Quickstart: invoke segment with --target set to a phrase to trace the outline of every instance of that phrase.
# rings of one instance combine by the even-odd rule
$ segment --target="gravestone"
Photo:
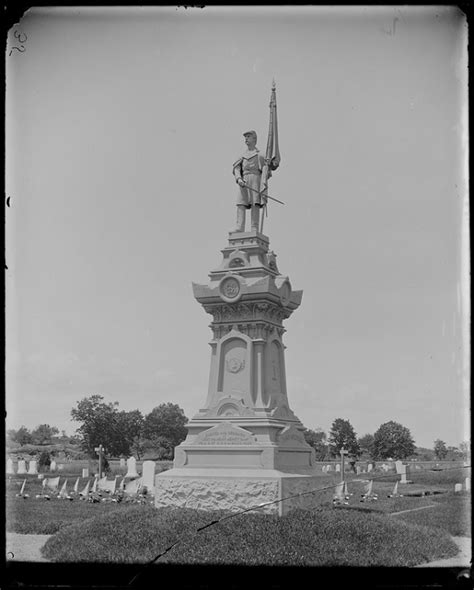
[[[322,472],[326,473],[326,467],[324,464],[322,467]]]
[[[154,486],[155,471],[156,465],[154,461],[148,461],[143,461],[142,470],[142,475],[143,485],[147,488],[148,492],[153,492]]]
[[[136,468],[136,460],[133,456],[128,459],[127,460],[127,472],[125,477],[129,478],[130,477],[138,477],[138,474]]]
[[[340,464],[336,464],[335,469],[336,473],[340,473],[341,469],[341,465]]]
[[[331,472],[333,470],[332,465],[327,465],[326,471],[329,472]]]
[[[29,463],[28,470],[28,474],[33,475],[34,475],[38,474],[37,467],[37,461],[35,460],[31,460]]]
[[[64,464],[58,464],[57,467],[58,471],[63,471],[64,469]]]
[[[82,478],[85,478],[89,477],[89,468],[83,468],[82,471]]]
[[[13,462],[11,458],[8,458],[6,464],[6,473],[10,475],[15,473],[14,468]]]
[[[373,464],[371,463],[369,463],[367,469],[367,473],[370,473],[373,469]]]
[[[456,483],[454,489],[454,491],[455,493],[462,492],[462,483]]]
[[[407,471],[407,465],[402,464],[399,472],[397,466],[397,474],[398,472],[401,476],[400,484],[407,484],[408,482],[406,477]]]
[[[405,471],[403,471],[403,466],[404,468],[402,461],[398,460],[395,462],[396,472],[397,474],[401,474]]]
[[[466,491],[470,491],[470,478],[468,477],[466,477],[465,482],[465,489]]]
[[[44,474],[40,473],[38,473],[38,478],[39,480],[43,480],[44,478]]]
[[[120,458],[120,468],[123,469],[126,467],[126,462],[124,458]]]
[[[56,461],[53,459],[50,464],[50,472],[52,472],[56,471],[57,467]]]
[[[17,474],[25,474],[27,473],[26,466],[26,461],[22,459],[19,459],[18,461]]]
[[[360,466],[356,466],[356,473],[358,476],[361,472],[361,468]]]

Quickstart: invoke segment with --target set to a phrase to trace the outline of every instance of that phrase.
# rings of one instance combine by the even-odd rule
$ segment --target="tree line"
[[[188,420],[183,411],[176,403],[162,403],[145,416],[137,409],[129,411],[120,410],[118,402],[106,403],[102,395],[92,395],[79,401],[71,411],[71,419],[79,424],[75,436],[69,437],[62,430],[62,436],[58,438],[59,431],[56,427],[44,424],[31,431],[24,426],[7,432],[9,440],[20,445],[47,445],[61,443],[67,443],[79,446],[89,457],[96,458],[97,454],[95,450],[100,444],[104,447],[106,456],[115,457],[134,455],[139,460],[147,453],[152,454],[157,459],[173,459],[174,448],[183,441],[187,434],[186,424]]]
[[[66,442],[77,445],[92,458],[96,457],[95,448],[102,444],[108,457],[114,457],[135,455],[139,461],[145,454],[152,455],[157,459],[173,459],[174,448],[186,438],[188,419],[178,405],[170,402],[161,404],[144,416],[138,409],[127,411],[120,410],[118,402],[106,403],[102,395],[93,395],[81,399],[71,411],[71,419],[79,424],[74,437],[66,437],[64,430],[60,437],[58,428],[43,423],[30,432],[25,426],[7,432],[9,439],[21,445],[31,444],[40,445]],[[451,447],[439,438],[434,443],[433,449],[417,448],[409,429],[393,420],[381,425],[374,434],[368,434],[358,437],[349,419],[336,418],[332,424],[328,435],[320,428],[304,430],[305,440],[316,450],[316,458],[321,461],[338,458],[343,447],[351,458],[377,460],[418,458],[422,460],[443,459],[454,460],[467,459],[469,455],[469,443],[463,442],[457,447]]]
[[[402,460],[412,458],[418,458],[422,460],[458,460],[467,459],[469,454],[469,446],[467,442],[460,443],[459,447],[447,446],[445,442],[440,439],[435,440],[433,450],[416,447],[415,442],[408,428],[394,421],[389,421],[381,425],[374,434],[368,434],[358,437],[350,421],[342,418],[338,418],[333,421],[328,437],[321,429],[311,430],[306,428],[304,432],[306,442],[316,450],[316,458],[321,461],[340,457],[340,453],[343,448],[347,451],[349,456],[358,459],[363,458],[373,460]]]

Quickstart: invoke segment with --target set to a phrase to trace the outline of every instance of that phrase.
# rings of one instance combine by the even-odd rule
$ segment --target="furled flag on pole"
[[[277,116],[276,89],[275,81],[273,80],[270,103],[269,105],[270,111],[269,128],[266,152],[265,157],[265,162],[262,171],[260,183],[260,192],[262,196],[262,202],[264,205],[266,212],[267,202],[266,194],[268,187],[268,180],[271,176],[273,171],[279,167],[281,159],[279,149],[278,135]],[[264,215],[262,215],[261,232],[263,231],[263,221]]]

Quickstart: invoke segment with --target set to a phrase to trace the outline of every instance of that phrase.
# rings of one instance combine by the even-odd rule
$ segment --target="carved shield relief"
[[[243,339],[237,338],[232,338],[224,343],[221,352],[221,358],[219,380],[219,390],[226,395],[232,395],[243,394],[248,389],[247,385],[248,377],[248,370],[246,362],[247,358],[247,344]]]

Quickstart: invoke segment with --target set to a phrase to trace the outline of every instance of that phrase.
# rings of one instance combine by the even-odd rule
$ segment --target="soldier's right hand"
[[[242,178],[239,178],[237,181],[237,183],[240,185],[238,186],[244,187],[245,185],[245,183]]]

